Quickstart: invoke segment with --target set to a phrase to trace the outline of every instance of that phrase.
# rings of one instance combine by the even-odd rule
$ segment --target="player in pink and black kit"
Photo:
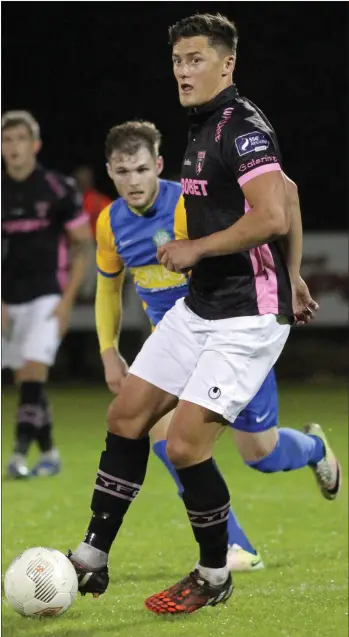
[[[200,553],[192,572],[175,584],[145,600],[147,608],[157,614],[191,613],[205,606],[214,606],[227,600],[234,589],[227,565],[229,492],[212,459],[212,448],[222,425],[236,426],[239,416],[259,390],[282,351],[293,323],[308,318],[316,308],[307,288],[299,276],[301,253],[301,221],[290,210],[282,164],[275,133],[263,114],[247,99],[240,97],[233,81],[237,43],[236,26],[223,16],[205,14],[185,18],[170,28],[174,72],[182,106],[191,108],[192,123],[181,171],[189,239],[169,241],[157,249],[158,261],[171,272],[191,272],[188,293],[166,313],[134,361],[118,396],[109,407],[106,449],[102,452],[91,506],[93,513],[84,539],[71,557],[78,574],[80,592],[103,593],[108,585],[108,555],[130,505],[138,494],[145,477],[149,452],[148,433],[158,419],[175,407],[168,432],[166,450],[183,486],[183,499]],[[272,427],[256,432],[253,421],[236,430],[235,441],[245,463],[263,473],[294,470],[309,466],[314,473],[323,496],[334,500],[340,490],[341,474],[339,464],[319,424],[308,426],[305,433],[293,429]]]
[[[51,414],[45,388],[50,367],[54,362],[61,339],[67,328],[70,311],[86,272],[91,239],[88,216],[82,211],[81,198],[72,180],[37,165],[36,157],[41,146],[39,125],[27,111],[10,111],[2,117],[2,154],[6,170],[2,177],[2,241],[3,245],[2,278],[2,367],[12,368],[19,393],[14,451],[8,463],[8,475],[15,478],[42,475],[53,475],[60,470],[60,456],[53,443]],[[32,441],[38,442],[41,455],[38,463],[30,472],[27,466],[26,457]],[[72,247],[70,257],[71,263],[68,271],[68,246]]]

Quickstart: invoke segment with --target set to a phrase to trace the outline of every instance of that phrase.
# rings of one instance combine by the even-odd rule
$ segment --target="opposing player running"
[[[19,393],[14,450],[7,467],[8,476],[15,478],[56,474],[61,468],[60,455],[53,442],[51,410],[45,389],[50,367],[53,365],[60,342],[67,328],[70,311],[86,272],[91,238],[88,218],[82,210],[80,197],[72,180],[44,168],[37,163],[37,155],[41,146],[39,125],[27,111],[12,111],[4,114],[2,121],[2,154],[7,174],[2,176],[2,231],[3,251],[2,274],[2,367],[12,368]],[[27,456],[30,445],[36,441],[41,453],[39,461],[30,471],[27,465]],[[71,263],[68,270],[67,247],[71,246]]]
[[[291,215],[275,132],[263,114],[248,100],[240,97],[232,81],[236,55],[237,35],[235,25],[223,16],[196,15],[179,22],[170,29],[174,69],[182,105],[194,109],[188,145],[184,156],[182,179],[189,239],[171,241],[158,249],[158,260],[171,272],[182,273],[191,269],[188,294],[167,312],[136,358],[118,395],[109,409],[106,448],[102,453],[91,507],[93,514],[84,540],[71,557],[78,574],[81,592],[102,593],[108,584],[108,554],[129,507],[140,490],[145,477],[149,451],[149,431],[164,414],[176,407],[167,435],[167,453],[175,467],[184,490],[182,496],[194,534],[200,548],[199,560],[193,571],[176,584],[146,600],[146,606],[155,613],[190,613],[204,606],[218,604],[228,599],[234,589],[227,565],[229,492],[212,459],[213,446],[222,425],[233,424],[261,387],[284,347],[295,313],[302,318],[309,314],[309,293],[299,281],[290,281],[290,274],[295,266],[295,221]],[[310,465],[325,497],[334,500],[340,488],[340,467],[320,428],[312,427],[307,434],[285,428],[281,435],[276,426],[263,432],[239,431],[238,447],[246,463],[262,472],[289,471]],[[286,257],[281,244],[286,240],[288,251]]]

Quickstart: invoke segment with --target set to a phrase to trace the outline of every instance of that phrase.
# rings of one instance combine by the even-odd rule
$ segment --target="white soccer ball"
[[[38,617],[60,615],[69,608],[77,595],[78,587],[77,575],[73,566],[65,555],[54,549],[35,547],[25,551],[12,561],[5,575],[4,584],[5,594],[10,605],[21,615]]]

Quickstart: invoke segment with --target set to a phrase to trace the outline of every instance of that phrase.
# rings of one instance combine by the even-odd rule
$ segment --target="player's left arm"
[[[287,196],[287,200],[289,209],[290,221],[289,231],[283,240],[287,265],[291,281],[293,284],[297,281],[300,275],[300,270],[302,258],[303,244],[303,231],[299,197],[297,185],[283,172],[283,177],[285,181]]]
[[[63,292],[61,300],[54,310],[53,314],[59,318],[61,336],[65,333],[68,325],[69,315],[84,279],[89,266],[93,258],[94,251],[89,219],[85,212],[82,209],[82,205],[81,196],[69,179],[66,185],[67,188],[66,195],[60,202],[60,215],[71,250],[71,261],[68,282]]]
[[[285,248],[285,254],[292,287],[293,301],[293,309],[297,325],[307,323],[315,316],[320,306],[313,299],[305,282],[300,275],[303,245],[303,234],[302,221],[298,191],[296,184],[283,172],[283,176],[285,180],[290,217],[290,225],[289,230],[283,241]]]
[[[93,251],[92,235],[89,223],[87,219],[85,222],[73,227],[68,227],[66,230],[69,244],[71,247],[71,261],[69,281],[63,295],[63,300],[71,307],[74,303],[87,271],[89,265],[92,259]]]
[[[187,270],[203,258],[221,256],[246,251],[252,248],[262,245],[287,234],[289,227],[289,211],[285,183],[280,170],[256,176],[241,187],[244,195],[250,206],[249,212],[228,228],[199,239],[188,241],[173,242],[158,249],[158,257],[161,263],[170,270],[179,271]]]
[[[256,154],[256,158],[250,153],[251,157],[247,156],[242,164],[236,148],[230,163],[232,171],[234,171],[245,199],[249,206],[249,210],[235,223],[225,230],[213,234],[198,240],[201,257],[209,257],[226,255],[246,251],[287,235],[290,227],[290,211],[286,185],[275,148],[270,148],[269,162],[263,163],[258,163],[254,169],[240,173],[241,166],[248,166],[252,163],[248,159],[262,160],[261,151]],[[269,145],[273,146],[270,138]]]
[[[269,133],[246,120],[242,125],[242,133],[236,138],[235,127],[225,127],[222,151],[222,160],[233,178],[237,179],[245,199],[249,205],[249,211],[231,226],[226,229],[193,241],[182,242],[176,246],[164,246],[158,250],[159,261],[169,269],[182,270],[194,265],[203,258],[227,255],[249,250],[286,235],[289,231],[290,219],[286,187],[282,172],[277,144]]]

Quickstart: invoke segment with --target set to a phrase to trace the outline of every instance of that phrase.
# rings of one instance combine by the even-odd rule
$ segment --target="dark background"
[[[347,138],[345,133],[348,107],[346,92],[348,23],[347,2],[29,2],[7,2],[2,4],[3,63],[2,68],[3,109],[29,109],[41,124],[44,145],[40,160],[47,166],[68,173],[79,163],[90,163],[95,169],[98,186],[113,197],[113,190],[105,173],[103,147],[107,131],[112,125],[137,117],[153,120],[164,135],[165,176],[178,179],[183,151],[185,147],[187,123],[185,113],[179,105],[171,65],[171,52],[167,44],[167,27],[178,19],[199,11],[221,12],[236,21],[240,36],[235,80],[241,93],[254,101],[264,111],[275,127],[283,154],[285,170],[298,183],[305,229],[343,229],[347,227],[346,187],[347,169]]]
[[[112,197],[116,195],[106,174],[103,149],[105,136],[111,126],[133,118],[146,118],[154,121],[163,133],[164,177],[178,178],[187,135],[187,118],[178,101],[176,84],[173,77],[167,28],[176,21],[197,12],[221,12],[236,21],[240,36],[235,77],[240,93],[247,96],[264,111],[275,127],[283,154],[285,171],[298,183],[305,230],[347,230],[347,120],[348,116],[347,75],[348,10],[346,2],[4,2],[2,6],[2,109],[28,109],[40,122],[44,144],[40,159],[47,167],[68,173],[78,164],[87,163],[93,166],[97,179],[97,186]],[[294,329],[278,366],[278,376],[294,379],[347,376],[348,331],[331,326],[320,330]],[[52,373],[53,380],[103,380],[96,333],[92,325],[88,331],[71,330],[64,340]],[[121,351],[131,363],[144,340],[145,332],[130,330],[127,325],[121,336]]]

